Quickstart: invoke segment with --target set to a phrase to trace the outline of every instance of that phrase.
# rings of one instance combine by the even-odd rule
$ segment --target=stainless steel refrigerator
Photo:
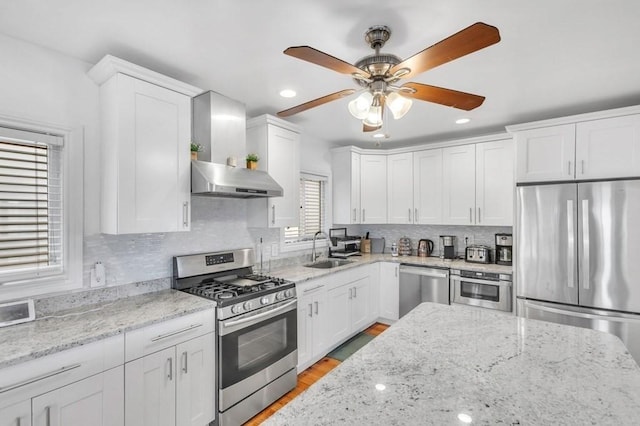
[[[640,180],[616,180],[595,182],[517,186],[516,273],[517,314],[524,317],[538,319],[610,332],[620,337],[638,364],[640,364]]]

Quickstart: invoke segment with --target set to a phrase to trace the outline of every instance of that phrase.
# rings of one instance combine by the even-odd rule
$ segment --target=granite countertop
[[[425,266],[450,269],[459,269],[507,274],[512,274],[512,267],[508,266],[493,264],[485,264],[469,263],[462,260],[444,260],[438,257],[398,256],[392,256],[389,254],[363,254],[360,256],[352,256],[347,259],[353,263],[338,267],[326,269],[316,269],[307,267],[300,265],[288,266],[274,269],[269,273],[288,279],[297,283],[301,283],[305,281],[318,278],[355,267],[378,262],[388,262],[409,264],[419,266]]]
[[[469,416],[473,424],[535,425],[636,424],[640,406],[640,369],[619,339],[608,333],[504,315],[488,310],[465,306],[423,303],[268,419],[263,425],[344,425],[367,424],[402,425],[462,425],[459,414]]]
[[[26,361],[48,355],[119,334],[148,325],[202,310],[215,307],[215,302],[175,290],[166,290],[143,295],[135,296],[105,304],[88,306],[63,312],[51,316],[43,317],[31,322],[0,328],[0,369]]]

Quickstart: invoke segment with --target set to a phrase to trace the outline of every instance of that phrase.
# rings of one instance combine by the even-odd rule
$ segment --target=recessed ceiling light
[[[283,97],[286,98],[291,98],[296,96],[296,92],[294,90],[290,89],[282,89],[279,94]]]
[[[456,124],[465,124],[470,122],[472,120],[468,118],[460,118],[455,121]]]
[[[376,139],[383,139],[391,137],[389,135],[385,133],[380,132],[372,135],[373,138]]]

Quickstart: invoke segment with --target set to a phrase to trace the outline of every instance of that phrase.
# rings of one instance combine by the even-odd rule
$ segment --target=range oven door
[[[463,304],[511,312],[512,310],[512,296],[511,289],[513,284],[509,281],[496,281],[462,277],[458,275],[450,275],[451,282],[452,300],[453,303]]]
[[[297,299],[290,300],[223,321],[219,321],[218,354],[220,398],[219,410],[224,411],[292,369],[297,366]]]

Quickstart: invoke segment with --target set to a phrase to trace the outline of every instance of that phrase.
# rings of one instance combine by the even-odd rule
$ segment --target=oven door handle
[[[497,281],[484,279],[479,279],[462,277],[457,275],[453,276],[452,274],[451,280],[457,282],[462,282],[462,281],[471,283],[488,285],[503,286],[511,286],[513,282],[501,280]]]
[[[223,326],[226,328],[254,321],[266,317],[273,316],[281,311],[282,311],[297,303],[297,299],[294,299],[285,304],[271,310],[244,318],[232,321],[223,322]]]

